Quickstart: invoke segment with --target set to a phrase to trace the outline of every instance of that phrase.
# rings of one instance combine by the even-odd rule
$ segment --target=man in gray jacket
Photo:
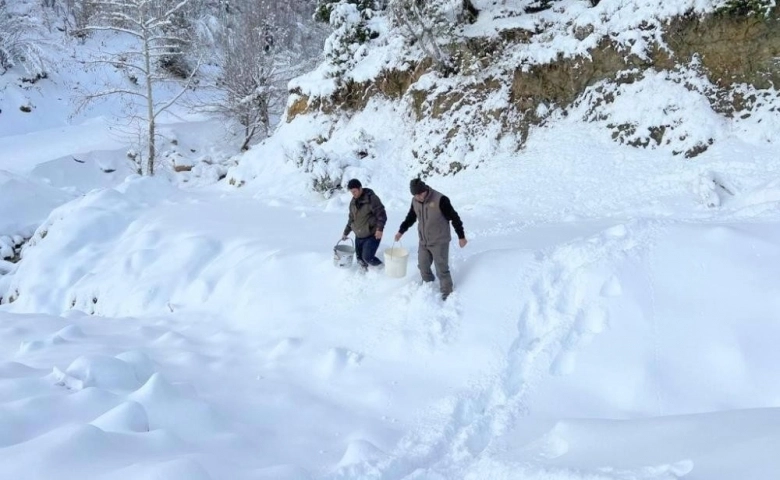
[[[385,208],[380,199],[372,189],[364,188],[359,180],[351,179],[346,186],[354,198],[350,201],[348,222],[343,232],[342,240],[346,240],[351,231],[355,233],[355,244],[356,256],[360,266],[365,270],[370,266],[382,266],[381,260],[375,256],[379,246],[387,219]]]
[[[468,242],[465,236],[462,222],[458,214],[452,206],[448,197],[429,187],[421,179],[417,178],[410,181],[410,190],[413,197],[409,211],[405,219],[401,224],[398,233],[394,236],[396,241],[400,240],[404,233],[416,222],[418,223],[419,246],[418,253],[418,266],[423,282],[432,282],[435,278],[431,269],[431,264],[435,265],[436,273],[439,277],[442,299],[446,300],[453,290],[453,283],[449,268],[449,246],[451,239],[450,222],[455,230],[461,248],[465,247]]]

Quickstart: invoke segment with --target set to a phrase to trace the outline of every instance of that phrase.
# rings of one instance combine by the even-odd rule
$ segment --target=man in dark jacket
[[[342,240],[346,240],[350,232],[355,232],[355,247],[357,260],[364,271],[369,266],[379,266],[383,264],[376,256],[376,252],[379,246],[387,219],[385,208],[380,199],[372,189],[364,188],[359,180],[353,179],[348,182],[347,187],[353,197],[350,203],[348,222],[343,233]]]
[[[396,241],[400,240],[403,234],[417,221],[418,225],[419,244],[418,255],[418,266],[423,282],[432,282],[435,278],[430,266],[434,263],[440,282],[441,298],[446,300],[453,290],[453,284],[449,269],[449,246],[451,239],[450,222],[455,230],[461,248],[465,247],[468,242],[465,236],[462,222],[458,214],[452,206],[449,198],[426,185],[420,178],[410,181],[410,190],[413,197],[409,211],[405,219],[401,224],[398,233],[394,236]]]

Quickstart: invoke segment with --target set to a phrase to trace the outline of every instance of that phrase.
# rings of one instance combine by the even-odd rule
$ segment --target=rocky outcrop
[[[539,33],[518,29],[508,29],[491,38],[472,38],[458,45],[455,52],[460,72],[451,77],[442,79],[434,89],[428,80],[425,87],[418,85],[420,78],[433,70],[433,62],[422,62],[402,70],[385,71],[371,82],[345,82],[329,97],[309,98],[295,90],[287,112],[287,121],[315,112],[329,114],[361,110],[376,95],[407,101],[415,121],[420,124],[419,135],[436,135],[440,142],[435,146],[417,148],[412,153],[423,166],[423,173],[434,171],[441,174],[455,173],[465,167],[457,162],[437,164],[432,160],[453,145],[468,149],[473,135],[492,135],[497,138],[510,133],[517,139],[517,147],[522,148],[530,128],[543,122],[549,106],[566,108],[589,88],[602,81],[633,82],[641,72],[672,70],[680,66],[693,65],[716,88],[707,95],[715,111],[730,117],[749,107],[751,100],[729,90],[743,83],[761,89],[780,84],[780,5],[764,17],[716,13],[702,17],[690,14],[674,18],[664,26],[661,42],[652,46],[646,55],[638,56],[606,36],[585,55],[563,58],[539,65],[515,65],[506,61],[517,46],[528,42]],[[631,144],[642,147],[654,142],[661,145],[668,130],[666,125],[659,125],[649,129],[646,139]],[[711,141],[701,141],[695,147],[673,152],[692,157],[706,150]],[[593,31],[586,28],[574,33],[578,39],[590,36]],[[477,71],[492,72],[490,76],[471,74]],[[505,102],[490,102],[500,96]],[[616,125],[617,130],[631,127]]]

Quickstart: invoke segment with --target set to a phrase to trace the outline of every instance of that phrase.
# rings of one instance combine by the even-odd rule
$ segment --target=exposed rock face
[[[711,16],[701,19],[691,17],[678,19],[671,24],[666,31],[665,39],[674,53],[677,61],[687,62],[695,56],[699,57],[711,81],[722,87],[729,87],[736,83],[748,83],[760,88],[780,85],[780,22],[777,18],[780,14],[780,6],[774,8],[772,14],[766,19],[753,16],[739,17],[724,14]]]

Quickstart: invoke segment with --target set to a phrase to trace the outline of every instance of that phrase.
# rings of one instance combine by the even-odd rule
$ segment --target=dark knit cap
[[[362,186],[361,182],[357,179],[350,179],[347,185],[347,189],[349,190],[362,188]]]
[[[428,189],[427,185],[419,178],[416,178],[410,181],[410,190],[412,195],[420,194],[426,192]]]

